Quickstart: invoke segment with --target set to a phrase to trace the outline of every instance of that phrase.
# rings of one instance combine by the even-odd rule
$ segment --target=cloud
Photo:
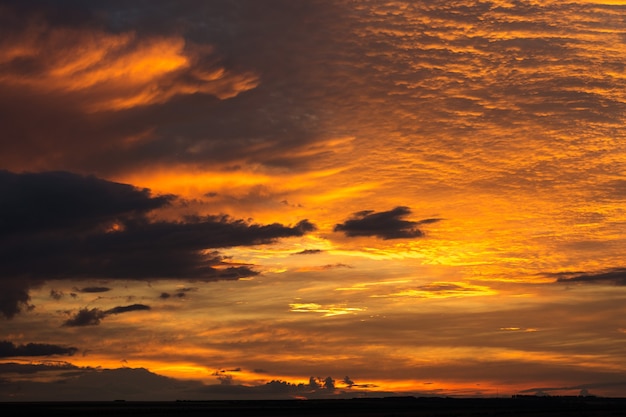
[[[292,227],[276,223],[265,225],[251,223],[224,215],[189,216],[177,221],[152,220],[151,216],[155,210],[168,206],[176,199],[172,196],[152,196],[149,190],[104,180],[91,176],[83,176],[66,172],[16,173],[0,170],[0,286],[2,290],[0,298],[0,311],[8,318],[12,317],[29,302],[28,289],[45,281],[56,279],[100,278],[115,279],[157,279],[162,278],[207,280],[232,279],[256,275],[255,271],[248,266],[230,265],[226,259],[213,249],[271,243],[281,238],[301,236],[316,229],[315,225],[304,219]],[[77,318],[77,323],[98,321],[98,316],[87,311]]]
[[[435,218],[418,221],[405,220],[404,218],[412,213],[408,207],[403,206],[399,206],[391,210],[380,212],[376,212],[372,210],[361,211],[353,214],[352,218],[334,226],[334,231],[339,232],[343,232],[347,237],[374,236],[383,239],[419,238],[425,235],[418,227],[423,224],[428,224],[436,222],[441,220]]]
[[[72,356],[79,350],[74,347],[65,347],[57,345],[36,343],[30,343],[23,345],[16,345],[9,341],[0,341],[0,358],[17,357],[34,357],[41,356],[64,355]]]
[[[322,271],[326,271],[341,268],[348,268],[350,269],[354,267],[350,265],[343,263],[336,263],[334,264],[329,264],[317,266],[305,266],[296,268],[295,271],[301,272]]]
[[[54,290],[56,289],[51,289],[50,292],[50,297],[55,300],[59,300],[63,298],[64,294],[62,291]]]
[[[615,268],[605,272],[595,273],[586,273],[571,275],[573,274],[564,274],[567,276],[561,276],[557,278],[556,283],[568,283],[591,284],[609,284],[619,286],[626,286],[626,268]]]
[[[173,296],[175,296],[179,298],[184,298],[188,292],[193,292],[199,290],[195,287],[185,287],[187,288],[182,288],[177,290],[173,295],[170,293],[166,292],[162,292],[159,297],[159,298],[163,299],[167,299]]]
[[[133,218],[142,218],[147,213],[155,209],[164,207],[170,204],[174,198],[170,195],[162,196],[151,196],[149,190],[109,181],[92,176],[84,176],[66,172],[14,173],[7,171],[0,171],[0,216],[6,220],[0,223],[0,237],[22,235],[33,233],[41,234],[60,229],[77,233],[87,233],[96,228],[114,227],[117,222],[129,221]]]
[[[89,308],[84,308],[79,310],[76,314],[64,322],[64,326],[71,327],[80,327],[85,326],[96,325],[100,324],[101,320],[106,316],[106,313],[100,309],[96,308],[88,309]]]
[[[19,380],[0,385],[0,400],[45,401],[71,401],[79,398],[83,401],[111,401],[120,399],[133,400],[149,400],[172,401],[180,399],[201,399],[196,393],[202,386],[201,382],[181,381],[156,374],[142,368],[97,369],[84,367],[77,367],[71,364],[49,365],[25,365],[11,364],[5,368],[22,373],[27,372],[36,373],[40,380],[48,374],[55,374],[55,389],[50,390],[50,382],[46,382]],[[0,371],[4,370],[0,363]]]
[[[320,249],[307,249],[291,254],[294,255],[311,255],[323,253],[324,251]]]
[[[105,314],[109,315],[110,314],[118,314],[135,311],[146,311],[151,309],[151,307],[146,305],[140,304],[132,304],[134,305],[122,306],[118,306],[111,309],[105,311]]]
[[[310,377],[307,383],[296,383],[280,380],[274,380],[257,385],[238,385],[228,378],[223,379],[226,383],[206,385],[200,382],[180,380],[163,376],[149,371],[143,368],[129,368],[107,369],[81,367],[65,362],[36,364],[0,363],[0,375],[31,375],[35,377],[30,380],[22,378],[13,380],[8,378],[0,384],[0,401],[72,401],[79,397],[83,401],[111,401],[121,399],[139,401],[212,400],[321,398],[341,398],[368,397],[378,398],[397,394],[390,392],[351,389],[347,392],[336,389],[333,378],[329,376],[325,378]],[[50,390],[50,380],[55,380],[54,389]],[[49,381],[40,382],[45,379]]]
[[[123,306],[119,306],[106,310],[102,310],[98,308],[94,308],[90,309],[86,308],[81,309],[73,316],[64,322],[63,326],[72,327],[77,327],[99,325],[102,319],[111,314],[119,314],[137,311],[147,311],[151,309],[151,307],[143,304],[132,304],[134,305]]]
[[[84,293],[96,293],[107,292],[111,290],[110,288],[106,287],[99,287],[95,286],[93,287],[86,287],[78,289],[79,288],[75,288],[76,291]]]
[[[622,388],[626,387],[626,379],[621,381],[600,382],[592,383],[587,383],[569,386],[547,387],[534,387],[520,391],[520,393],[526,394],[527,393],[533,393],[536,395],[548,395],[549,392],[570,391],[576,391],[580,390],[580,395],[584,396],[589,395],[589,391],[592,389],[615,388]]]
[[[319,59],[315,46],[327,44],[334,34],[313,29],[341,20],[337,15],[337,6],[274,0],[268,5],[248,0],[229,2],[152,2],[144,4],[34,1],[25,6],[19,2],[5,0],[0,11],[0,125],[4,126],[0,143],[5,150],[0,156],[0,166],[13,170],[22,169],[42,170],[65,169],[102,175],[132,171],[155,163],[205,167],[207,162],[224,167],[252,163],[270,167],[287,166],[295,170],[335,151],[327,143],[318,143],[322,126],[319,107],[313,102],[321,89],[316,77],[309,76],[312,58]]]
[[[81,103],[86,112],[115,111],[165,102],[177,95],[209,94],[225,100],[257,86],[259,77],[252,73],[234,74],[218,64],[215,58],[211,59],[213,48],[193,44],[179,35],[172,34],[163,36],[145,34],[141,36],[135,31],[108,31],[101,27],[81,25],[61,25],[29,17],[20,29],[13,27],[10,40],[6,39],[2,45],[0,61],[4,64],[0,70],[0,84],[8,85],[39,94],[51,94]],[[10,13],[7,9],[1,11],[5,20],[16,19],[16,15],[6,16]]]

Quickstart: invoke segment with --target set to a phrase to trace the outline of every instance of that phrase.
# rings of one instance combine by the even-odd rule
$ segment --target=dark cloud
[[[109,315],[110,314],[118,314],[135,311],[146,311],[151,309],[151,307],[146,305],[140,304],[132,304],[134,305],[122,306],[118,306],[111,309],[105,311],[105,314]]]
[[[137,311],[146,311],[151,309],[151,307],[143,304],[132,304],[134,305],[123,306],[119,306],[106,310],[102,310],[98,308],[94,308],[90,309],[86,308],[81,309],[74,315],[64,322],[63,326],[72,327],[92,326],[97,325],[107,316],[113,314],[119,314]]]
[[[1,358],[25,356],[29,357],[59,355],[65,355],[72,356],[79,350],[74,347],[65,347],[57,345],[34,343],[30,343],[23,345],[16,345],[9,341],[0,341],[0,356]]]
[[[592,383],[588,383],[569,386],[547,387],[535,387],[519,391],[523,394],[532,393],[535,395],[549,395],[546,393],[580,390],[581,395],[588,395],[590,390],[594,389],[617,388],[622,388],[626,387],[626,379],[621,381],[600,382]]]
[[[59,300],[62,298],[63,298],[64,294],[62,291],[54,290],[56,289],[51,289],[50,292],[50,296],[52,299]]]
[[[282,399],[291,399],[295,397],[312,399],[319,398],[353,398],[355,394],[364,397],[370,395],[374,397],[385,395],[393,395],[393,393],[358,391],[345,392],[336,389],[335,380],[330,376],[323,378],[311,376],[307,383],[293,383],[281,380],[273,380],[261,385],[251,386],[247,386],[235,384],[232,378],[224,378],[219,380],[228,382],[217,385],[205,385],[199,392],[206,398],[216,399],[245,398]]]
[[[405,220],[404,218],[412,213],[409,207],[399,206],[391,210],[380,212],[376,212],[372,210],[367,210],[354,213],[351,219],[347,220],[343,223],[335,225],[334,231],[341,232],[350,237],[367,236],[375,236],[384,239],[419,238],[424,236],[423,232],[417,227],[422,224],[428,224],[440,221],[440,219],[426,219],[419,221],[415,221]]]
[[[341,29],[341,9],[333,3],[241,0],[208,2],[190,0],[178,2],[58,2],[36,1],[27,3],[8,1],[0,16],[0,48],[25,46],[17,57],[8,53],[0,70],[0,122],[4,132],[0,141],[6,150],[0,157],[0,165],[12,169],[66,169],[103,175],[157,162],[197,164],[249,162],[296,169],[331,151],[323,146],[306,156],[299,150],[306,149],[319,137],[326,111],[314,103],[322,90],[317,78],[311,76],[312,62],[325,62],[335,30],[316,30],[320,27]],[[61,88],[56,81],[66,86],[73,76],[81,76],[93,68],[104,69],[119,56],[149,51],[158,42],[177,48],[157,50],[164,58],[169,51],[185,59],[185,65],[126,88],[128,81],[109,77],[106,71],[100,71],[101,81],[78,88]],[[55,78],[48,84],[39,81],[63,62],[74,62],[86,50],[103,51],[102,57],[74,74]],[[156,94],[157,100],[128,107],[91,113],[84,111],[95,104],[114,104],[129,97],[139,99]],[[133,142],[126,139],[139,137],[145,140]]]
[[[568,283],[591,284],[607,284],[621,286],[626,286],[626,268],[616,268],[605,272],[597,273],[563,274],[558,274],[567,276],[559,276],[556,281],[558,283]]]
[[[345,385],[349,388],[357,387],[366,388],[372,388],[377,386],[374,384],[358,384],[353,381],[349,376],[345,376],[342,381],[344,385]]]
[[[169,293],[165,292],[162,292],[159,297],[159,298],[163,299],[167,299],[173,296],[175,296],[179,298],[184,298],[188,292],[198,291],[198,288],[192,287],[185,287],[187,288],[182,288],[177,290],[173,295]]]
[[[56,371],[70,372],[81,369],[92,369],[90,368],[80,368],[70,363],[62,361],[47,361],[44,363],[30,363],[28,364],[12,362],[0,363],[0,374],[34,374],[39,372]]]
[[[34,307],[28,302],[30,301],[29,290],[34,285],[21,279],[6,279],[3,277],[0,281],[0,312],[7,318],[11,318],[24,309],[30,309]]]
[[[121,398],[133,401],[215,400],[267,399],[320,398],[354,398],[354,396],[379,398],[385,396],[398,395],[391,392],[357,391],[344,392],[323,386],[326,380],[328,387],[335,381],[330,377],[323,379],[311,377],[317,383],[292,383],[276,379],[261,385],[239,385],[228,379],[229,383],[205,385],[199,382],[178,380],[153,373],[143,368],[102,369],[77,366],[63,362],[51,364],[26,364],[8,363],[0,364],[0,374],[29,375],[43,376],[55,373],[58,381],[51,390],[49,383],[32,380],[8,380],[4,383],[0,383],[0,401],[74,401],[78,398],[82,401],[113,401]]]
[[[89,308],[84,308],[79,310],[76,314],[64,322],[64,326],[71,327],[80,327],[85,326],[96,325],[100,324],[101,320],[106,316],[105,312],[97,308],[87,309]]]
[[[92,287],[86,287],[79,289],[74,289],[79,292],[88,293],[94,293],[107,292],[111,290],[110,288],[106,287],[99,287],[96,286]]]
[[[90,176],[83,176],[67,172],[23,173],[16,173],[0,170],[0,237],[4,238],[15,234],[21,236],[31,233],[43,233],[61,229],[66,232],[79,233],[91,232],[95,228],[105,228],[119,221],[129,221],[134,218],[142,218],[148,212],[165,206],[171,203],[173,196],[152,196],[148,189],[139,189],[130,185],[117,183]]]
[[[318,249],[308,249],[298,252],[291,254],[293,255],[310,255],[322,253],[325,251]]]
[[[173,401],[179,399],[201,399],[196,393],[202,384],[198,382],[182,381],[156,374],[142,368],[101,369],[75,366],[70,364],[46,365],[29,365],[11,364],[5,369],[18,373],[27,373],[45,375],[55,373],[58,381],[52,390],[49,382],[17,380],[0,385],[0,400],[5,401],[74,401],[78,398],[82,401],[113,401],[121,398],[129,400],[148,400]],[[0,373],[4,370],[0,363]],[[193,390],[193,397],[188,393]]]
[[[0,171],[0,310],[7,317],[13,317],[29,301],[28,290],[46,280],[82,278],[135,279],[155,279],[164,278],[210,280],[221,279],[236,279],[258,274],[250,266],[232,265],[216,251],[206,252],[207,249],[271,243],[280,238],[301,236],[316,229],[306,219],[291,227],[276,223],[266,225],[254,224],[224,215],[190,216],[178,221],[151,221],[148,214],[173,203],[173,196],[152,196],[148,190],[108,181],[91,176],[84,176],[63,172],[28,173],[22,174]],[[76,318],[78,324],[99,321],[98,315],[86,311]],[[101,291],[106,287],[87,287],[80,290],[88,292]]]

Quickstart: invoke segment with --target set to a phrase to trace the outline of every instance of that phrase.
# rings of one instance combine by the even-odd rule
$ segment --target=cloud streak
[[[626,286],[626,268],[616,268],[605,272],[576,274],[571,276],[557,278],[556,282],[559,283],[592,284],[607,284],[619,286]]]
[[[84,308],[80,309],[77,313],[64,322],[63,326],[72,327],[94,326],[100,324],[101,320],[110,315],[114,315],[138,311],[147,311],[151,310],[151,307],[143,304],[133,304],[126,306],[119,306],[106,310],[102,310],[98,308],[91,308],[93,309]]]
[[[36,357],[60,355],[73,356],[78,350],[76,347],[66,347],[52,344],[30,343],[23,345],[17,345],[9,341],[0,341],[0,358],[21,357]]]

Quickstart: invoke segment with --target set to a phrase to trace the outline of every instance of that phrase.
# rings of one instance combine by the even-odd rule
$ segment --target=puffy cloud
[[[101,320],[106,316],[105,312],[97,308],[87,309],[89,308],[84,308],[79,310],[76,314],[64,322],[64,326],[73,327],[79,327],[83,326],[96,325],[100,324]]]
[[[409,207],[399,206],[391,210],[380,212],[376,212],[372,210],[361,211],[353,214],[352,218],[347,220],[343,223],[335,225],[334,231],[343,232],[349,237],[368,236],[375,236],[384,239],[419,238],[425,235],[418,227],[423,224],[435,223],[441,219],[426,219],[419,221],[404,220],[404,218],[412,213]]]
[[[301,236],[316,229],[313,224],[304,220],[291,227],[276,223],[266,225],[254,224],[222,215],[190,216],[178,221],[152,220],[150,216],[154,210],[165,207],[173,201],[173,196],[151,196],[150,191],[93,177],[60,172],[32,173],[17,174],[4,171],[0,173],[0,234],[0,284],[3,290],[0,299],[0,310],[7,317],[12,317],[29,301],[28,289],[50,279],[99,278],[122,279],[156,279],[163,278],[208,280],[237,278],[257,275],[250,266],[232,265],[216,251],[211,249],[271,243],[280,238]],[[77,324],[96,323],[102,318],[97,312],[86,310],[74,319]]]

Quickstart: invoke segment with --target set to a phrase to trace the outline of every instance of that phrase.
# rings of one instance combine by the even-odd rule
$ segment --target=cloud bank
[[[154,220],[151,216],[155,210],[169,206],[175,198],[171,196],[152,196],[148,190],[109,181],[90,176],[83,176],[66,172],[16,173],[0,170],[0,285],[3,291],[0,297],[0,311],[6,317],[13,317],[28,301],[28,288],[55,279],[103,278],[114,279],[159,279],[163,278],[208,280],[231,279],[256,275],[256,271],[247,266],[231,265],[214,249],[271,243],[281,238],[301,236],[316,229],[313,224],[304,219],[292,227],[277,223],[261,225],[231,218],[225,215],[190,216],[177,221]]]

